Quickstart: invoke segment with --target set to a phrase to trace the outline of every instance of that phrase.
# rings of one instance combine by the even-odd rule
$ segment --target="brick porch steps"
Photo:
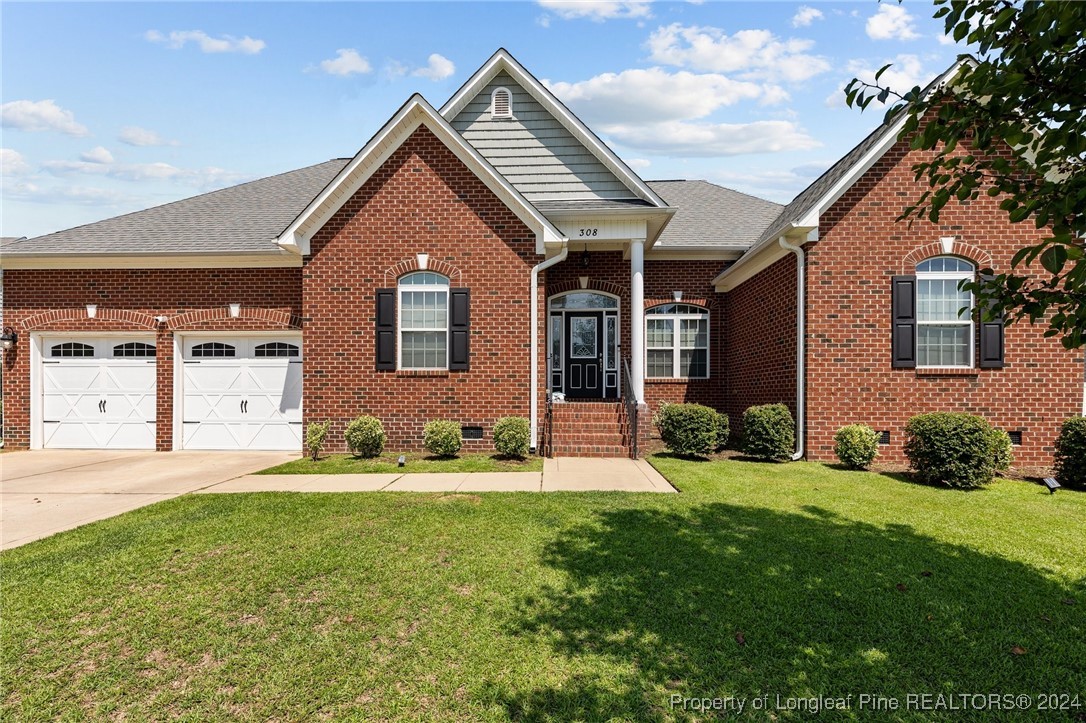
[[[629,435],[625,417],[625,408],[621,402],[581,401],[569,401],[553,405],[553,455],[569,457],[626,457],[630,455]]]

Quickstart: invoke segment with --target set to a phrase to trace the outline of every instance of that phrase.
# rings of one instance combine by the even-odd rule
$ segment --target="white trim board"
[[[404,142],[419,126],[426,126],[493,192],[536,234],[537,253],[543,254],[547,245],[561,244],[566,240],[555,226],[520,194],[478,151],[468,144],[434,108],[420,94],[415,94],[351,160],[275,240],[282,246],[303,256],[309,254],[311,238]]]

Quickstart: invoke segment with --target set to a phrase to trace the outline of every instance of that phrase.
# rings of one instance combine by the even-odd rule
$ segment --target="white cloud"
[[[239,38],[229,35],[223,35],[217,38],[211,37],[202,30],[180,31],[172,31],[168,34],[164,34],[156,30],[149,30],[144,35],[145,39],[151,42],[163,44],[172,49],[180,49],[189,43],[195,43],[203,53],[239,53],[252,55],[260,53],[266,46],[265,41],[246,36]]]
[[[7,199],[47,204],[69,204],[91,206],[115,206],[123,204],[131,204],[139,199],[119,191],[91,187],[77,186],[43,187],[31,182],[4,183],[3,194]]]
[[[327,74],[345,77],[358,74],[366,74],[372,72],[372,67],[369,61],[364,57],[359,55],[358,51],[354,49],[338,49],[336,58],[320,61],[319,68]]]
[[[3,127],[29,131],[54,131],[77,137],[84,137],[90,135],[87,128],[75,121],[73,113],[60,107],[52,100],[33,101],[27,100],[18,100],[5,103],[0,107],[0,117]]]
[[[741,30],[730,36],[719,28],[707,26],[688,26],[674,23],[654,31],[646,44],[652,60],[664,64],[720,73],[739,73],[742,79],[779,79],[789,82],[802,82],[831,68],[826,58],[806,53],[815,44],[811,40],[792,38],[783,41],[768,30]]]
[[[714,182],[760,197],[784,203],[788,202],[799,192],[805,188],[828,167],[830,163],[812,163],[787,169],[781,169],[750,171],[733,171],[724,169],[709,173],[709,178]]]
[[[906,40],[912,40],[920,37],[913,25],[913,17],[903,6],[889,3],[880,3],[877,13],[867,19],[866,32],[869,37],[876,40],[887,40],[891,39]]]
[[[631,168],[635,170],[642,170],[647,168],[652,165],[650,160],[639,158],[632,158],[628,159],[625,159],[626,164]]]
[[[936,73],[925,69],[921,60],[916,54],[899,54],[892,60],[875,65],[859,60],[850,60],[845,67],[854,77],[870,84],[875,84],[875,75],[878,69],[890,62],[893,64],[885,71],[879,79],[878,86],[889,88],[901,95],[917,86],[923,87],[935,77]],[[826,99],[825,104],[829,107],[844,107],[846,82],[841,84],[836,91]],[[873,107],[883,107],[877,100],[872,103]],[[897,99],[891,97],[890,102]]]
[[[109,164],[114,162],[114,158],[109,150],[101,146],[97,146],[89,151],[83,152],[80,156],[81,160],[88,163]]]
[[[176,146],[180,144],[176,141],[163,139],[157,132],[136,126],[127,126],[122,128],[118,136],[118,140],[128,145],[143,147],[166,146]]]
[[[451,61],[438,53],[434,53],[429,56],[427,65],[417,69],[412,73],[413,76],[422,77],[436,82],[447,78],[455,73],[455,64]]]
[[[792,19],[792,27],[805,27],[811,25],[814,20],[825,18],[821,10],[807,6],[801,6]]]
[[[249,176],[214,167],[206,167],[198,169],[184,169],[163,162],[136,164],[92,162],[84,161],[49,161],[41,165],[43,169],[55,176],[84,175],[97,175],[134,182],[168,181],[201,188],[219,187],[247,180]]]
[[[719,74],[699,74],[683,71],[672,73],[660,68],[626,70],[619,73],[605,73],[577,83],[543,81],[549,88],[590,124],[627,123],[633,119],[647,123],[672,120],[687,120],[705,117],[719,108],[744,100],[760,99],[766,93],[760,84],[735,80]]]
[[[538,0],[539,5],[564,19],[578,19],[585,18],[598,22],[610,19],[633,18],[651,18],[651,11],[650,2],[641,0]]]
[[[0,148],[0,175],[7,177],[27,175],[32,169],[20,152],[13,149],[5,148]]]
[[[794,122],[776,121],[759,121],[743,124],[715,123],[696,123],[680,121],[667,121],[636,125],[614,124],[600,128],[614,141],[629,147],[661,154],[676,156],[705,157],[804,150],[819,147],[820,143],[810,136]]]

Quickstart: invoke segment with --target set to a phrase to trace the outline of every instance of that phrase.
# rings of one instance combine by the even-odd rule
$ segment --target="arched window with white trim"
[[[444,276],[430,271],[419,271],[403,276],[398,282],[399,307],[399,368],[407,370],[442,370],[448,368],[448,338],[449,280]]]
[[[709,313],[707,309],[690,304],[668,303],[649,308],[645,313],[646,378],[709,378]]]
[[[973,281],[976,271],[973,264],[959,257],[941,256],[921,261],[916,268],[916,298],[917,352],[916,363],[918,367],[972,367],[974,355],[973,295],[959,288],[964,281]]]

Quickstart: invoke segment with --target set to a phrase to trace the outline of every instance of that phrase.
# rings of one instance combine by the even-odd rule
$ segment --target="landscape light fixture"
[[[1049,490],[1050,494],[1055,494],[1055,491],[1061,487],[1061,486],[1055,478],[1048,477],[1042,480],[1042,484]]]
[[[12,349],[17,341],[17,334],[12,327],[8,326],[3,328],[2,335],[0,335],[0,344],[5,351]]]
[[[398,462],[398,467],[404,467],[405,465],[405,455],[401,455],[398,457],[397,464]]]

